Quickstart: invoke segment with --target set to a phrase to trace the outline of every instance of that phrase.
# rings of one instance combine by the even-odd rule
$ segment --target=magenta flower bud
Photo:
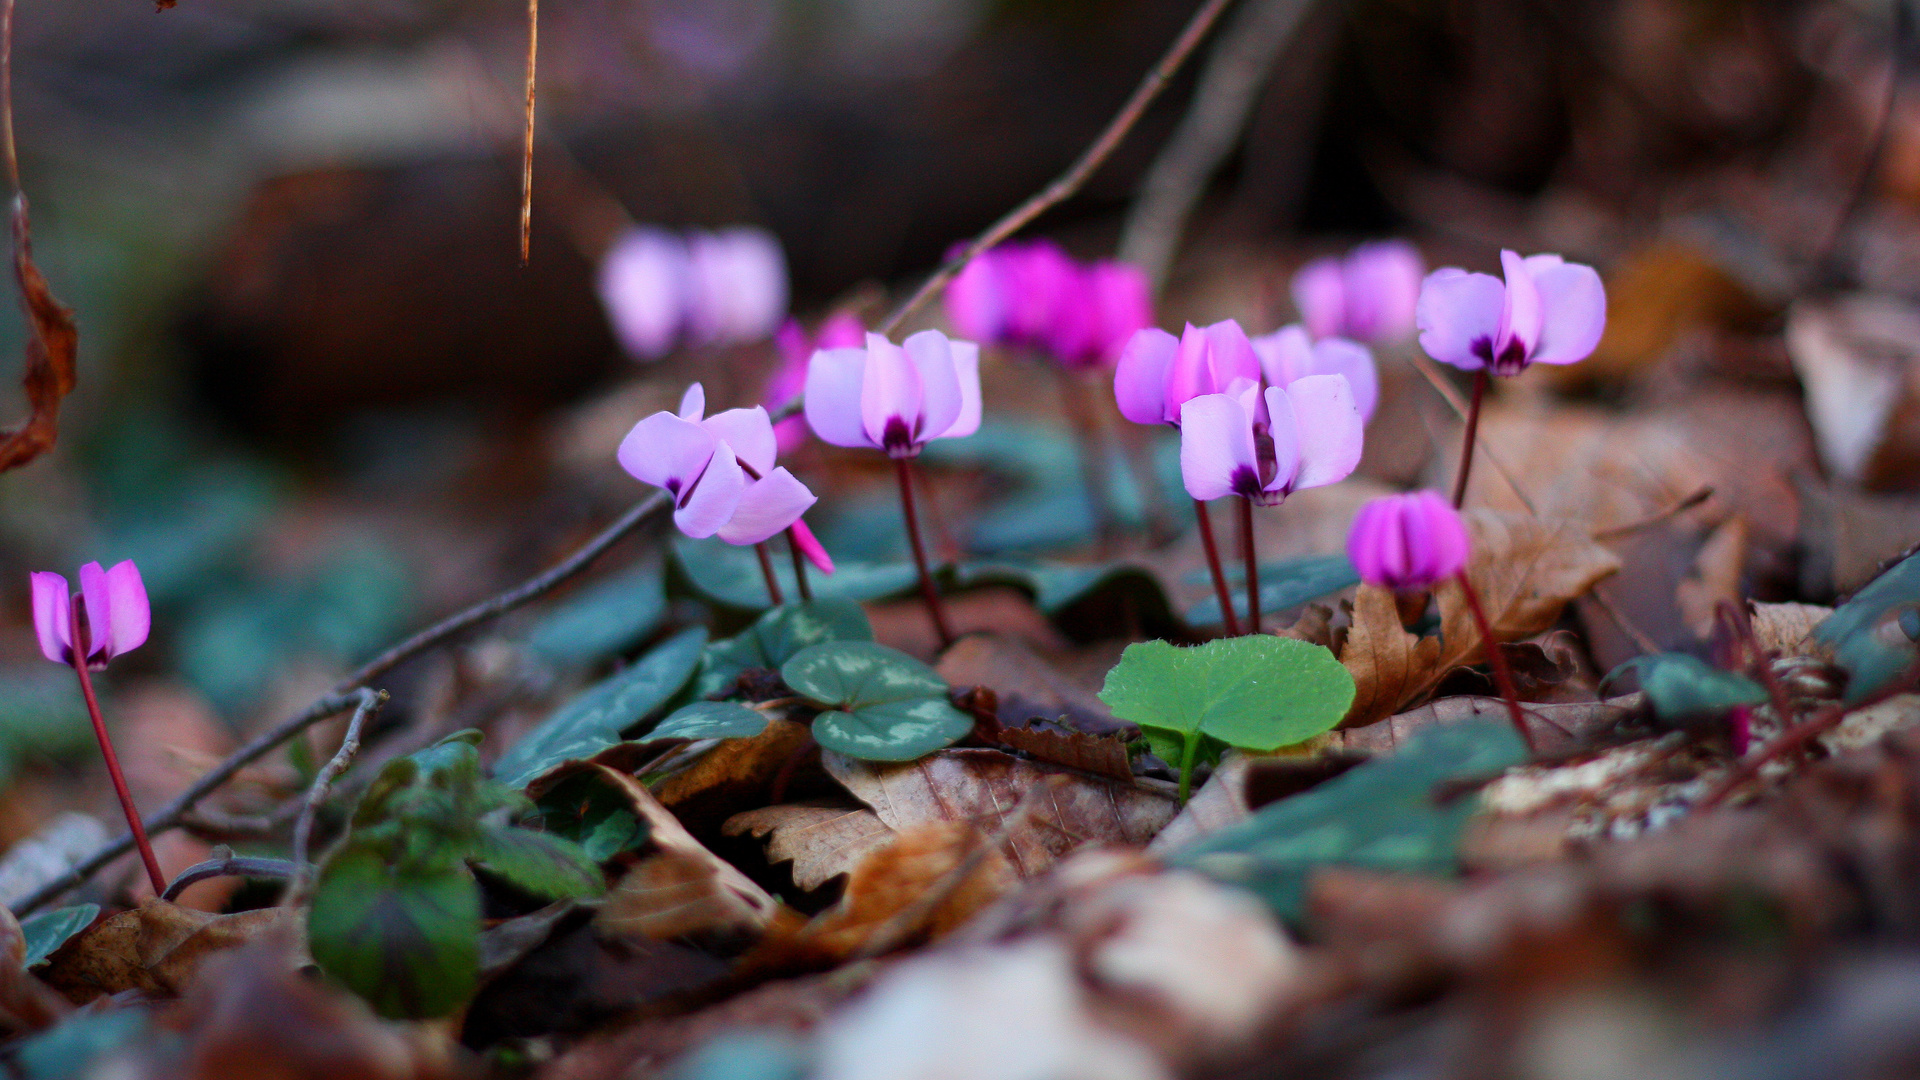
[[[640,481],[664,489],[674,498],[674,522],[688,536],[698,538],[717,535],[728,543],[743,546],[756,544],[790,527],[817,498],[784,468],[775,466],[777,443],[765,408],[735,409],[704,418],[704,388],[697,382],[686,391],[678,414],[661,411],[638,422],[621,443],[617,457],[623,468]]]
[[[1424,591],[1464,570],[1471,548],[1464,520],[1441,495],[1424,490],[1373,500],[1361,508],[1354,521],[1348,543],[1348,555],[1363,582],[1398,592]]]
[[[1313,342],[1304,326],[1293,324],[1273,333],[1251,339],[1251,344],[1257,356],[1267,385],[1286,387],[1301,378],[1313,375],[1338,374],[1347,378],[1363,420],[1369,421],[1375,410],[1379,395],[1379,377],[1371,350],[1356,342],[1334,336]]]
[[[1260,362],[1244,332],[1235,320],[1226,320],[1201,330],[1189,324],[1180,340],[1154,327],[1136,332],[1121,354],[1115,373],[1116,400],[1123,416],[1136,423],[1181,425],[1181,406],[1197,396],[1227,393],[1237,380],[1259,381],[1261,375]]]
[[[1423,284],[1416,309],[1422,348],[1434,359],[1469,371],[1485,369],[1495,376],[1515,375],[1533,363],[1570,364],[1586,358],[1597,348],[1606,322],[1606,297],[1600,277],[1591,267],[1567,262],[1552,253],[1522,258],[1510,250],[1501,252],[1505,280],[1456,268],[1437,269]]]
[[[1300,378],[1287,387],[1271,386],[1262,390],[1254,380],[1240,380],[1230,392],[1197,396],[1182,404],[1181,467],[1185,488],[1194,499],[1205,501],[1233,494],[1261,505],[1277,505],[1295,490],[1329,485],[1350,476],[1361,458],[1364,426],[1347,380],[1341,375],[1316,375]]]
[[[1314,338],[1343,337],[1365,342],[1393,341],[1410,335],[1415,327],[1415,313],[1425,265],[1417,249],[1403,240],[1363,243],[1343,258],[1327,257],[1306,264],[1293,276],[1292,293],[1306,328]]]
[[[686,247],[677,236],[659,229],[643,227],[628,230],[615,241],[601,262],[597,283],[599,294],[619,344],[631,356],[644,362],[656,359],[672,350],[681,330],[688,299],[689,259]]]
[[[693,233],[688,240],[688,278],[685,319],[689,338],[698,343],[728,345],[761,340],[773,333],[787,314],[788,280],[783,250],[776,237],[763,229],[740,227],[713,233]]]
[[[977,431],[981,418],[977,343],[951,340],[937,330],[919,332],[897,346],[879,334],[868,334],[865,348],[822,349],[814,354],[806,377],[805,415],[816,436],[833,446],[881,448],[895,459],[914,457],[931,439],[965,437]]]
[[[142,579],[133,561],[127,559],[107,570],[95,561],[80,568],[81,593],[86,617],[89,668],[102,668],[114,657],[143,645],[150,631],[150,608]],[[73,645],[71,637],[72,599],[66,578],[53,572],[35,572],[30,575],[35,631],[44,656],[57,663],[71,666]]]

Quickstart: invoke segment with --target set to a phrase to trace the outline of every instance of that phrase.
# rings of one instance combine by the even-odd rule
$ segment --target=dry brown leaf
[[[1361,585],[1353,601],[1351,622],[1340,656],[1356,683],[1355,701],[1342,723],[1342,728],[1366,727],[1390,716],[1425,687],[1440,660],[1441,641],[1434,637],[1419,637],[1404,630],[1392,592],[1370,585]]]
[[[1181,809],[1178,815],[1152,840],[1147,849],[1150,854],[1161,854],[1243,820],[1251,814],[1245,791],[1244,781],[1249,769],[1249,757],[1237,751],[1229,751],[1209,778]]]
[[[1751,620],[1755,636],[1762,649],[1782,657],[1812,655],[1811,634],[1834,610],[1826,606],[1795,603],[1753,603],[1751,607]]]
[[[1744,597],[1742,586],[1748,543],[1748,529],[1743,518],[1734,515],[1711,533],[1696,555],[1693,575],[1679,582],[1676,588],[1676,599],[1688,627],[1697,639],[1705,639],[1711,634],[1717,605],[1723,601],[1737,605]]]
[[[1888,561],[1908,551],[1920,536],[1920,500],[1910,497],[1878,496],[1803,479],[1797,485],[1801,500],[1799,541],[1804,553],[1799,561],[1801,595],[1815,596],[1846,596],[1871,581]]]
[[[986,851],[960,881],[949,880],[987,839],[980,830],[965,822],[932,822],[911,827],[895,836],[890,844],[869,854],[853,871],[841,900],[820,914],[801,931],[795,943],[838,959],[849,958],[873,942],[876,933],[899,934],[899,943],[925,935],[937,940],[1018,884],[1018,877],[1003,851]],[[945,893],[926,912],[907,912],[937,888]],[[911,925],[894,925],[904,911],[914,917]]]
[[[30,227],[25,196],[16,194],[13,210],[14,268],[31,331],[27,338],[24,383],[30,411],[28,419],[19,427],[0,434],[0,472],[18,468],[51,449],[56,440],[58,410],[63,399],[73,390],[76,380],[77,331],[72,311],[54,298],[45,279],[32,260]]]
[[[1663,238],[1630,253],[1610,268],[1607,278],[1607,323],[1604,336],[1594,353],[1583,365],[1551,366],[1540,374],[1561,386],[1624,380],[1664,359],[1675,342],[1692,329],[1748,322],[1764,308],[1714,261],[1688,243]]]
[[[1114,722],[1110,711],[1098,697],[1055,669],[1024,641],[996,633],[971,635],[958,641],[941,659],[935,670],[954,687],[984,686],[994,690],[1001,704],[1000,719],[1007,726],[1019,726],[1037,715],[1053,721],[1063,716],[1092,718],[1111,726]]]
[[[243,945],[258,937],[284,927],[297,927],[303,916],[293,909],[276,907],[219,916],[151,898],[140,906],[110,917],[68,941],[53,954],[42,978],[77,1004],[127,990],[170,996],[181,992],[208,956]]]
[[[659,802],[705,835],[706,824],[722,821],[742,807],[764,804],[776,778],[812,746],[809,726],[781,718],[772,718],[763,732],[748,738],[723,740],[695,760],[691,765],[661,781],[653,791]]]
[[[766,854],[770,863],[791,861],[795,886],[805,891],[814,891],[837,876],[850,873],[867,855],[890,844],[895,834],[871,810],[800,804],[784,804],[741,813],[727,820],[721,831],[730,837],[749,833],[766,841]]]
[[[1446,697],[1395,715],[1370,727],[1333,731],[1322,737],[1324,749],[1370,754],[1393,753],[1408,738],[1423,728],[1483,717],[1508,723],[1509,716],[1503,699],[1474,696]],[[1632,713],[1640,701],[1638,693],[1597,702],[1525,704],[1523,710],[1541,753],[1552,753],[1578,746],[1589,736],[1620,722]]]
[[[1480,437],[1500,466],[1473,469],[1465,505],[1525,516],[1530,508],[1545,520],[1577,522],[1594,532],[1637,524],[1666,511],[1706,487],[1719,487],[1711,461],[1691,442],[1686,424],[1676,417],[1660,414],[1623,415],[1595,408],[1545,407],[1499,403],[1488,406],[1481,419]],[[1711,521],[1727,512],[1719,501],[1711,501],[1692,513]]]
[[[892,764],[861,761],[830,753],[822,755],[826,770],[891,828],[900,831],[929,822],[965,822],[991,833],[1035,785],[1055,775],[1063,778],[1047,798],[1040,799],[1009,839],[1009,857],[1022,878],[1046,871],[1061,855],[1087,842],[1144,845],[1175,816],[1178,806],[1171,796],[1131,783],[1070,773],[995,750],[948,749],[910,763]]]
[[[1787,347],[1805,392],[1807,417],[1815,433],[1822,462],[1831,475],[1875,487],[1912,488],[1915,464],[1920,464],[1920,402],[1920,308],[1903,299],[1885,295],[1855,294],[1829,300],[1799,302],[1790,312],[1786,334]]]
[[[1010,728],[1000,731],[999,741],[1008,748],[1022,752],[1039,760],[1122,781],[1130,781],[1133,773],[1127,747],[1131,740],[1122,731],[1099,736],[1078,731],[1061,731],[1035,727]]]
[[[733,941],[755,939],[779,914],[770,917],[756,902],[721,879],[708,860],[684,851],[664,850],[646,857],[631,868],[609,893],[595,920],[597,927],[612,936],[663,941],[695,937]]]
[[[13,1033],[38,1031],[51,1026],[72,1011],[69,1004],[42,981],[28,973],[24,966],[26,944],[23,931],[10,910],[0,909],[0,967],[0,1028]]]

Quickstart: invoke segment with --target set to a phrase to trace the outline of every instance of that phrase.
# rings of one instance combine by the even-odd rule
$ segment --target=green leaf
[[[1263,753],[1301,742],[1329,730],[1343,718],[1357,692],[1351,675],[1327,648],[1292,639],[1261,635],[1211,641],[1201,646],[1182,648],[1160,641],[1131,644],[1108,675],[1100,697],[1118,717],[1179,738],[1183,748],[1177,757],[1167,759],[1181,770],[1183,793],[1205,736],[1240,749]]]
[[[88,1075],[92,1064],[105,1055],[128,1046],[148,1033],[151,1027],[150,1010],[136,1007],[125,1007],[102,1012],[82,1012],[74,1014],[57,1026],[25,1040],[12,1049],[11,1055],[19,1076],[26,1080],[67,1080]]]
[[[1360,579],[1349,558],[1343,554],[1304,557],[1281,563],[1264,564],[1259,567],[1260,607],[1263,613],[1282,611],[1358,584]],[[1218,598],[1209,596],[1187,612],[1186,621],[1192,626],[1213,626],[1223,622]],[[1235,583],[1234,602],[1244,606],[1244,573],[1229,568],[1228,575],[1230,582]]]
[[[701,671],[694,684],[694,696],[704,698],[724,691],[744,672],[755,668],[777,671],[789,659],[804,648],[829,641],[872,641],[870,621],[856,602],[844,599],[820,599],[810,602],[789,604],[765,612],[750,627],[733,637],[710,645],[703,658]]]
[[[1909,556],[1880,575],[1835,610],[1815,632],[1815,640],[1833,648],[1836,661],[1850,673],[1845,698],[1849,704],[1863,700],[1909,670],[1920,656],[1915,640],[1920,638],[1920,553]]]
[[[590,587],[550,611],[530,629],[526,646],[557,664],[587,665],[628,651],[641,643],[660,623],[667,611],[663,569],[656,561]]]
[[[605,892],[605,881],[594,859],[582,846],[564,838],[513,826],[483,825],[468,859],[525,891],[554,900],[598,896]]]
[[[1602,689],[1629,670],[1636,672],[1643,691],[1657,716],[1665,721],[1678,721],[1721,714],[1737,706],[1758,704],[1767,700],[1768,693],[1761,685],[1742,675],[1718,669],[1689,654],[1667,653],[1636,657],[1622,664],[1601,681]]]
[[[308,920],[309,947],[313,958],[327,974],[363,998],[382,1016],[399,1019],[421,1019],[448,1015],[460,1007],[474,991],[478,978],[479,892],[474,879],[456,857],[424,865],[390,866],[376,849],[350,843],[328,859],[320,874]]]
[[[516,789],[562,762],[587,757],[619,741],[623,730],[640,722],[679,691],[693,674],[706,641],[706,630],[697,627],[671,638],[629,668],[614,675],[575,697],[504,753],[494,767],[495,777]]]
[[[746,738],[761,734],[770,722],[765,714],[737,703],[701,701],[682,708],[671,714],[650,733],[650,738],[657,739],[673,737],[694,740],[722,738]]]
[[[867,705],[848,712],[836,710],[820,713],[813,722],[812,734],[820,747],[857,758],[879,761],[909,761],[945,747],[968,735],[974,721],[943,698],[924,698]]]
[[[540,797],[537,804],[541,823],[548,834],[565,837],[578,843],[597,864],[620,852],[640,847],[649,836],[649,828],[633,812],[626,798],[595,773],[582,772],[562,779]]]
[[[1478,805],[1471,794],[1436,804],[1436,789],[1449,780],[1487,777],[1526,760],[1526,749],[1510,726],[1502,721],[1474,720],[1423,730],[1392,755],[1363,764],[1300,795],[1267,805],[1247,820],[1170,853],[1168,864],[1193,870],[1256,891],[1282,917],[1296,922],[1302,917],[1306,882],[1314,868],[1337,864],[1394,872],[1447,874],[1456,870],[1459,835]]]
[[[20,920],[25,946],[24,966],[30,969],[40,964],[69,939],[92,924],[101,910],[97,904],[82,904],[39,913]]]
[[[928,697],[945,697],[949,686],[932,668],[897,650],[869,642],[833,642],[806,648],[787,661],[780,669],[783,680],[798,693],[824,705],[848,709]]]
[[[733,607],[754,610],[772,607],[761,567],[751,548],[732,546],[716,539],[698,540],[676,535],[673,544],[674,558],[690,583],[700,594]],[[829,576],[810,571],[809,580],[816,599],[839,599],[862,601],[907,594],[918,583],[915,569],[907,563],[874,564],[836,561],[836,572]],[[774,559],[775,572],[786,597],[797,597],[799,593],[788,558]]]

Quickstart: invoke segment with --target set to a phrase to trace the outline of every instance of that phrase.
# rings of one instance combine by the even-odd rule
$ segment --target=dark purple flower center
[[[1482,360],[1489,372],[1496,376],[1512,376],[1518,374],[1528,366],[1530,359],[1522,342],[1516,336],[1496,357],[1493,346],[1493,339],[1479,336],[1470,343],[1470,352]]]
[[[889,418],[883,430],[882,447],[892,458],[903,458],[913,456],[915,451],[913,432],[904,418],[896,416]]]

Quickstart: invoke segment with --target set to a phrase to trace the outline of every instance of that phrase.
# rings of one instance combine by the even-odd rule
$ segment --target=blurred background
[[[85,850],[100,829],[53,813],[109,807],[68,677],[37,657],[27,608],[27,571],[136,558],[155,601],[155,639],[106,680],[138,795],[169,794],[265,718],[285,715],[394,637],[547,565],[644,493],[612,460],[625,429],[701,378],[714,408],[757,402],[776,356],[769,332],[684,347],[645,362],[623,351],[595,285],[608,246],[635,222],[683,232],[753,226],[778,240],[792,313],[809,326],[833,310],[875,321],[949,250],[1045,184],[1101,129],[1194,11],[1192,0],[556,0],[543,6],[530,263],[517,261],[525,7],[491,0],[187,0],[158,13],[137,0],[21,0],[14,51],[18,137],[40,264],[81,325],[81,373],[54,452],[0,482],[0,846],[30,834]],[[1843,0],[1244,0],[1089,185],[1032,227],[1083,259],[1158,250],[1160,326],[1235,316],[1257,333],[1293,319],[1286,281],[1302,262],[1376,236],[1406,236],[1433,266],[1495,267],[1500,247],[1559,252],[1602,268],[1613,303],[1609,336],[1594,360],[1508,386],[1488,430],[1533,494],[1621,525],[1711,485],[1714,499],[1628,556],[1613,601],[1665,646],[1692,640],[1683,589],[1823,601],[1856,585],[1912,535],[1920,449],[1920,243],[1920,85],[1902,8]],[[943,552],[1086,557],[1093,532],[1059,387],[1028,358],[990,356],[987,430],[937,453]],[[527,659],[534,617],[397,673],[385,722],[434,732],[483,720],[508,732],[610,657]],[[1275,555],[1337,550],[1349,508],[1367,493],[1445,477],[1457,422],[1405,363],[1405,345],[1381,350],[1387,391],[1356,494],[1304,507],[1268,532]],[[822,499],[818,528],[843,560],[893,558],[899,534],[878,466],[814,449],[794,460]],[[1193,213],[1170,232],[1136,198],[1206,77],[1247,97],[1191,187]],[[249,773],[229,809],[263,808],[298,783],[298,761]],[[0,408],[19,415],[20,320],[0,323]],[[1612,622],[1592,621],[1600,671],[1625,640]],[[1128,521],[1147,517],[1152,491],[1117,495]],[[1166,444],[1157,445],[1162,485],[1178,482]],[[1207,590],[1169,571],[1176,601]],[[649,563],[635,543],[607,571]],[[205,851],[175,834],[173,860]],[[1480,500],[1514,498],[1485,476]],[[909,326],[945,325],[935,304]]]

